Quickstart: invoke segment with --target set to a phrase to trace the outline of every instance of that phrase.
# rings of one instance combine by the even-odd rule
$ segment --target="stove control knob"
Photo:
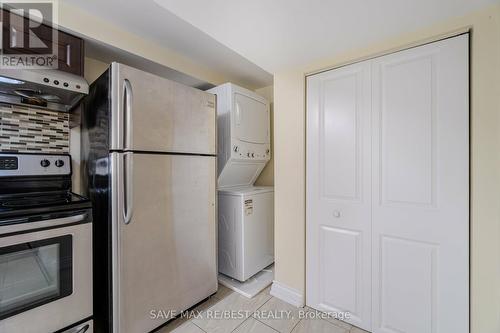
[[[42,159],[40,163],[42,167],[46,168],[46,167],[50,166],[50,161],[46,159]]]
[[[61,167],[64,166],[64,161],[59,159],[60,160],[56,160],[55,162],[55,164],[57,167]]]

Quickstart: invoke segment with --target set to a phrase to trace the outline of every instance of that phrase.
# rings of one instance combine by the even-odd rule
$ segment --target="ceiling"
[[[154,0],[170,11],[198,28],[266,70],[272,73],[294,66],[304,65],[352,49],[366,46],[371,43],[419,29],[441,20],[460,15],[498,0],[209,0]]]
[[[206,67],[218,72],[229,79],[254,89],[270,85],[274,82],[271,74],[188,23],[174,15],[152,0],[62,0],[68,3],[116,25],[120,28],[155,42]],[[104,54],[103,48],[99,47],[98,54]],[[90,50],[95,51],[93,46]],[[109,54],[114,57],[114,53]]]
[[[230,78],[235,78],[253,87],[262,87],[273,83],[271,74],[295,66],[300,66],[388,38],[419,29],[445,19],[458,16],[499,0],[208,0],[105,0],[64,0],[112,22],[126,30],[155,41],[197,62],[220,72]]]

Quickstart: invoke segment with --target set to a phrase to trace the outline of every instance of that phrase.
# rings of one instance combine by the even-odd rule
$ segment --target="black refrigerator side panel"
[[[82,119],[82,144],[81,148],[82,158],[82,186],[85,193],[91,200],[93,207],[93,292],[94,329],[96,333],[112,333],[112,265],[111,216],[111,181],[109,149],[110,145],[111,95],[111,70],[107,69],[90,87],[89,95],[85,98]]]

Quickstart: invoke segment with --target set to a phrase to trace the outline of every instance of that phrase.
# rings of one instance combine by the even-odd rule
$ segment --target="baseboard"
[[[298,291],[294,289],[284,285],[277,281],[273,281],[270,293],[273,296],[279,299],[297,307],[303,307],[305,304],[304,295]]]

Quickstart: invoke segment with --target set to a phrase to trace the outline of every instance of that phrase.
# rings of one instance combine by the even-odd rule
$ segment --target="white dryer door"
[[[235,111],[234,120],[235,137],[239,140],[251,143],[264,144],[270,142],[269,133],[269,128],[270,118],[268,105],[245,95],[238,93],[234,93],[234,113]]]

